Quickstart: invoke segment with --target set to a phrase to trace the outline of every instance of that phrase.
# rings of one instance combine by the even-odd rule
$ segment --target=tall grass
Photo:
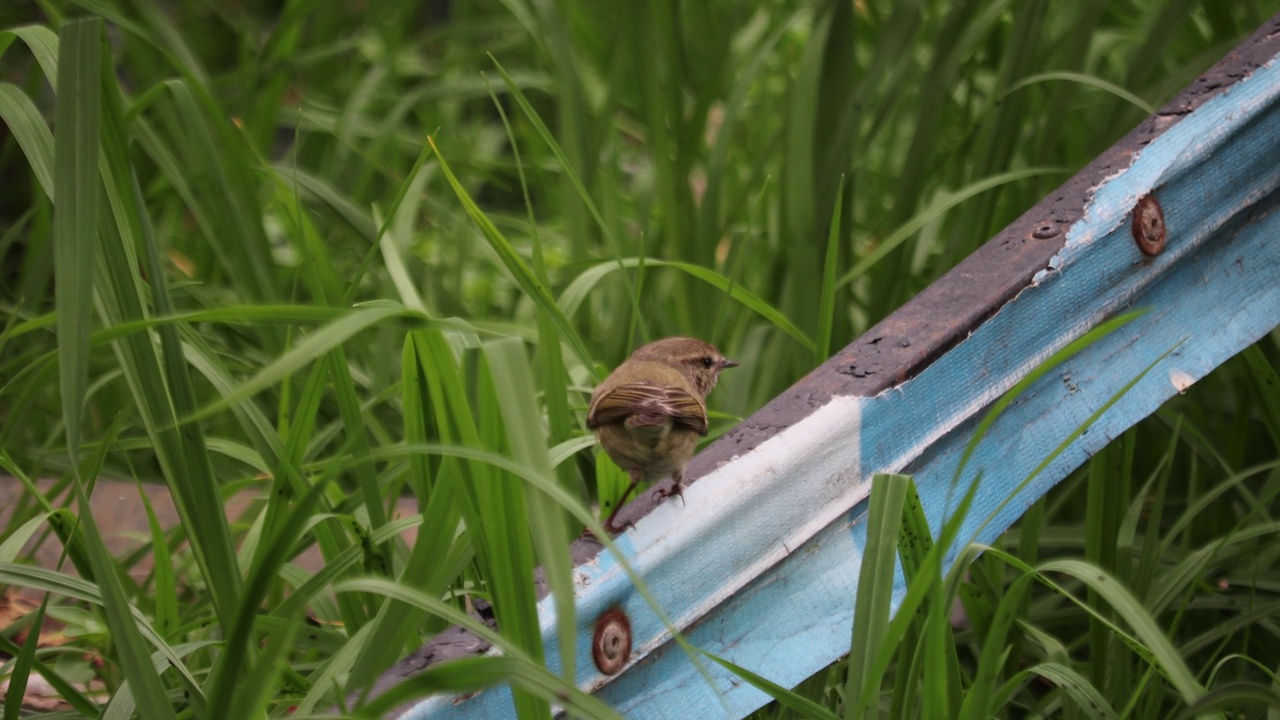
[[[573,689],[574,667],[546,670],[529,577],[540,564],[566,617],[557,644],[573,643],[567,541],[618,492],[581,422],[593,383],[640,341],[678,333],[707,337],[744,364],[711,398],[721,429],[757,407],[917,292],[1098,153],[1265,19],[1278,3],[771,0],[764,3],[455,2],[425,9],[414,3],[194,5],[46,0],[0,5],[0,175],[8,179],[0,207],[0,467],[25,485],[0,535],[0,584],[43,592],[40,610],[0,632],[1,675],[48,678],[76,716],[301,717],[357,696],[383,668],[485,599],[498,617],[503,655],[430,671],[402,693],[457,692],[508,682],[520,717],[549,717],[551,702],[597,718],[610,710]],[[924,619],[901,632],[939,657],[902,645],[869,702],[896,715],[1118,714],[1157,718],[1186,709],[1187,697],[1137,624],[1151,622],[1204,693],[1196,711],[1275,698],[1276,551],[1270,547],[1280,447],[1279,348],[1272,336],[1134,429],[1035,509],[999,545],[929,592]],[[152,521],[146,551],[110,557],[92,517],[75,513],[102,478],[167,484],[181,517],[173,528]],[[839,664],[761,716],[842,711],[866,670]],[[73,623],[70,645],[45,648],[27,628],[49,616]],[[34,568],[27,543],[65,546],[62,568]],[[222,503],[242,490],[259,499],[229,523]],[[307,547],[322,557],[318,573],[295,562]],[[414,497],[416,514],[396,518],[394,499]],[[1079,560],[1105,572],[1110,584],[1091,583]],[[958,596],[967,625],[944,623]],[[79,680],[91,674],[107,693],[90,692]],[[9,693],[6,716],[16,716],[21,692]]]

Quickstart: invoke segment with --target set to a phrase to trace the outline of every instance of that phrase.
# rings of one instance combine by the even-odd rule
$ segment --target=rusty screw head
[[[1164,248],[1167,235],[1167,231],[1161,206],[1154,195],[1148,194],[1139,200],[1133,212],[1132,234],[1139,250],[1148,257],[1153,257],[1159,254]]]
[[[596,667],[605,675],[614,675],[624,667],[629,659],[631,650],[632,636],[629,619],[620,609],[613,609],[604,613],[597,619],[592,644],[592,654]]]

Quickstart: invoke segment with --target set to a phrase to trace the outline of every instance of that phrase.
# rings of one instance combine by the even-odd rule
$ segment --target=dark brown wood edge
[[[1023,290],[1062,248],[1067,229],[1081,217],[1096,187],[1108,177],[1129,166],[1138,152],[1185,116],[1280,54],[1280,17],[1278,13],[1200,77],[1070,179],[927,288],[694,457],[685,475],[689,484],[808,416],[835,396],[873,396],[919,374]],[[414,673],[438,663],[484,652],[490,645],[464,630],[452,627],[384,672],[370,693],[374,696]],[[623,507],[617,518],[618,525],[637,522],[664,501],[655,486]],[[583,537],[571,544],[574,565],[591,562],[603,547],[595,538]],[[536,579],[539,599],[548,591],[539,569]],[[480,616],[492,625],[492,616],[485,608]]]

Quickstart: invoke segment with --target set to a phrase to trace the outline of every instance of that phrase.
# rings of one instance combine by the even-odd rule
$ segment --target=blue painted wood
[[[1064,247],[1029,287],[918,376],[874,397],[837,397],[801,421],[701,478],[686,491],[686,506],[666,502],[617,540],[673,622],[696,644],[784,685],[794,685],[847,652],[872,472],[913,473],[930,522],[937,527],[963,490],[949,484],[976,418],[1044,359],[1108,318],[1138,308],[1148,312],[1035,382],[997,421],[971,461],[964,482],[982,474],[982,484],[961,536],[965,541],[990,542],[1068,472],[1166,400],[1275,327],[1280,318],[1280,74],[1274,62],[1204,104],[1145,147],[1133,163],[1098,187],[1081,220],[1069,227]],[[709,685],[623,575],[614,557],[604,554],[577,568],[580,684],[629,718],[741,717],[769,698],[715,666],[703,665],[715,685]],[[632,665],[612,679],[595,672],[589,646],[594,618],[615,606],[628,614],[635,639]],[[497,688],[456,704],[452,698],[433,698],[405,713],[406,720],[509,717],[510,691]],[[1168,228],[1167,247],[1153,259],[1140,254],[1131,235],[1131,212],[1140,197],[1157,196]],[[1095,412],[1138,377],[1138,383],[1038,474],[1031,472]],[[548,598],[540,604],[550,665],[557,666],[553,607]]]

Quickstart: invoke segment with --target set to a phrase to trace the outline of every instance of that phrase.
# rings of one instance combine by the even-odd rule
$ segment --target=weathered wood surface
[[[784,685],[794,685],[847,652],[871,474],[880,471],[912,473],[935,528],[964,491],[949,488],[960,453],[985,409],[1044,359],[1110,317],[1139,308],[1148,312],[1037,381],[1003,414],[970,462],[966,482],[982,470],[982,485],[961,539],[989,542],[1057,482],[1115,436],[1280,324],[1280,67],[1280,20],[1278,16],[1157,113],[936,283],[693,459],[685,506],[645,495],[625,508],[619,518],[636,522],[617,542],[669,615],[693,643]],[[711,664],[712,687],[703,679],[621,572],[616,560],[591,542],[576,543],[580,683],[629,718],[740,717],[768,701],[766,696]],[[628,614],[634,639],[630,665],[615,677],[601,675],[592,663],[590,643],[596,618],[614,607]],[[467,699],[433,698],[408,709],[404,719],[509,717],[510,691],[495,688]],[[385,687],[424,665],[484,649],[472,638],[449,636],[401,662],[379,681]],[[1152,258],[1141,252],[1133,234],[1133,208],[1148,194],[1158,199],[1167,233],[1163,250]],[[1137,377],[1137,383],[1049,465],[1024,482],[1084,421]],[[555,666],[554,617],[549,599],[541,605],[548,655]]]

